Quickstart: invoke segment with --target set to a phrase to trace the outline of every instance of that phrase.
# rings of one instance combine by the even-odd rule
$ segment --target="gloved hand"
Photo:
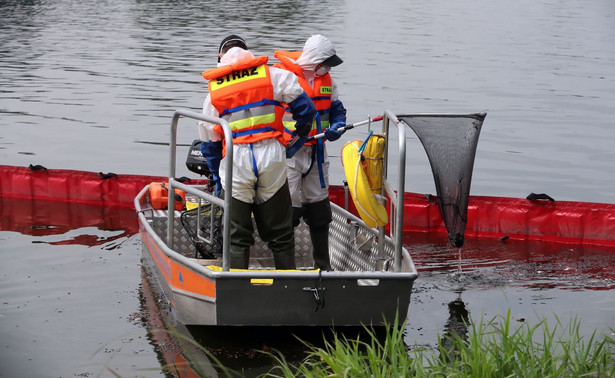
[[[290,146],[287,146],[286,151],[286,155],[287,159],[288,159],[292,158],[295,154],[307,141],[307,137],[303,136],[299,136],[294,144]],[[293,139],[294,141],[294,137],[293,135]]]
[[[340,138],[342,134],[343,134],[345,130],[339,131],[338,129],[345,126],[344,124],[338,123],[332,125],[328,128],[324,130],[324,134],[326,139],[330,141],[334,141]]]
[[[212,174],[213,180],[215,183],[215,192],[216,196],[220,196],[222,188],[221,180],[219,174],[219,168],[222,157],[222,142],[221,141],[217,142],[201,142],[200,149],[202,154],[206,159],[210,170]]]

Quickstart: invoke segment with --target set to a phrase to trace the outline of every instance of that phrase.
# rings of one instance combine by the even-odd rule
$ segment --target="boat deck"
[[[366,227],[355,216],[338,206],[332,203],[333,220],[330,226],[329,240],[332,266],[335,271],[393,271],[394,247],[389,243],[385,243],[380,249],[377,242],[378,238],[377,230]],[[222,266],[221,256],[216,259],[203,259],[198,254],[194,242],[181,221],[175,221],[174,226],[174,250],[183,256],[191,259],[203,266],[212,265]],[[306,224],[302,221],[295,229],[295,253],[297,270],[312,270],[314,265],[311,249],[309,230]],[[254,232],[255,242],[250,252],[249,270],[274,270],[273,256],[266,243]],[[155,233],[166,243],[168,211],[164,210],[143,211]],[[174,216],[176,220],[181,219],[182,211],[174,210]],[[411,270],[411,266],[405,266],[402,270]]]

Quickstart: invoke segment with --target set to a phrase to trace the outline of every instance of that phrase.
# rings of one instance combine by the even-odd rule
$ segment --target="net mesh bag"
[[[437,114],[431,115],[397,115],[397,118],[405,123],[415,132],[422,144],[427,154],[433,174],[437,195],[437,202],[447,231],[450,244],[456,247],[461,247],[464,242],[465,229],[467,220],[467,211],[475,154],[481,128],[486,114],[481,112],[476,114],[460,115]]]
[[[210,203],[206,203],[196,208],[182,212],[180,219],[183,226],[190,238],[196,250],[196,258],[213,259],[222,257],[222,233],[221,229],[222,221],[222,209]],[[210,243],[198,237],[199,234],[208,239]],[[212,223],[213,221],[213,235],[210,234]]]

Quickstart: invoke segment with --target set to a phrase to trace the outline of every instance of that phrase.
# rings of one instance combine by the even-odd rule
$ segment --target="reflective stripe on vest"
[[[329,74],[326,75],[315,78],[314,84],[314,88],[312,89],[303,77],[298,77],[300,85],[306,92],[314,104],[320,118],[320,123],[315,119],[309,134],[311,136],[321,133],[325,129],[329,127],[329,116],[331,104],[331,95],[332,89],[331,78]],[[292,117],[290,111],[287,107],[284,114],[283,121],[285,131],[285,140],[290,140],[292,133],[295,129],[296,122]],[[310,141],[305,144],[314,144],[314,141]]]
[[[322,132],[325,128],[329,127],[329,117],[331,104],[332,90],[332,80],[329,74],[314,78],[314,89],[309,85],[304,76],[301,68],[295,61],[301,56],[301,52],[275,51],[274,56],[280,60],[280,64],[275,64],[274,67],[282,68],[294,73],[296,75],[301,86],[311,99],[314,104],[317,111],[309,135],[314,135]],[[324,158],[324,137],[319,139],[306,142],[305,145],[311,145],[312,152],[311,164],[306,176],[312,168],[316,160],[321,188],[326,188],[323,166]],[[292,118],[287,106],[284,115],[284,137],[287,142],[291,140],[296,123]]]
[[[267,105],[268,101],[264,100],[261,101],[232,109],[226,109],[219,115],[225,118],[229,124],[234,134],[245,129],[249,129],[259,125],[268,124],[273,125],[275,122],[275,104]]]
[[[320,119],[319,123],[316,116],[309,134],[310,135],[319,134],[323,130],[329,127],[329,111],[331,106],[332,86],[332,80],[329,74],[317,77],[315,77],[313,89],[306,80],[302,70],[297,61],[302,54],[302,51],[287,51],[279,50],[274,52],[274,56],[281,62],[274,64],[274,67],[281,68],[291,72],[296,75],[301,86],[311,99],[314,104]],[[283,117],[284,129],[284,137],[287,142],[292,138],[292,133],[295,129],[296,124],[287,106]],[[305,144],[314,144],[316,141],[309,141]]]

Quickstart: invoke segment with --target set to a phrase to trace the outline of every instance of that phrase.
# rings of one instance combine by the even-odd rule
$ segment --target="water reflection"
[[[3,215],[0,219],[0,231],[14,231],[27,235],[47,237],[37,242],[53,245],[68,245],[72,244],[83,245],[90,247],[104,245],[106,250],[118,249],[127,238],[138,232],[138,224],[133,210],[129,208],[115,207],[108,207],[42,200],[18,199],[0,197],[0,211]]]
[[[173,323],[170,319],[170,308],[164,306],[164,302],[159,300],[159,293],[151,288],[145,268],[141,273],[140,295],[140,312],[131,316],[139,320],[147,331],[148,339],[155,352],[163,370],[176,377],[211,377],[219,375],[203,350],[194,346],[190,340],[190,335],[185,328]]]
[[[470,323],[469,311],[467,310],[464,302],[461,297],[463,289],[456,290],[458,297],[447,304],[448,308],[449,316],[444,327],[442,337],[441,335],[442,345],[442,352],[446,353],[447,360],[453,360],[458,353],[454,346],[456,344],[451,340],[460,339],[467,342],[468,338],[468,327]]]
[[[194,376],[198,374],[210,377],[215,375],[226,376],[223,369],[239,372],[236,376],[255,376],[266,373],[274,366],[274,361],[267,353],[283,352],[286,361],[298,362],[304,359],[308,348],[303,342],[319,347],[324,347],[324,340],[331,340],[334,332],[354,337],[358,335],[368,336],[361,327],[352,327],[335,330],[324,327],[313,327],[197,326],[185,327],[174,320],[170,304],[164,295],[157,281],[143,267],[140,290],[141,304],[141,312],[133,316],[140,318],[147,330],[152,346],[157,353],[161,366],[170,368],[176,376]]]

